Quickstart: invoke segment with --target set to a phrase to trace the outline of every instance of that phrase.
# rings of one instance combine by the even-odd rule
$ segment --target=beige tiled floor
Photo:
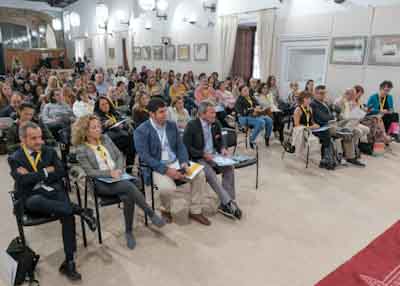
[[[361,169],[350,167],[331,172],[319,170],[315,165],[305,171],[303,163],[288,155],[282,162],[280,148],[276,143],[269,149],[261,148],[260,188],[257,192],[254,187],[255,168],[242,169],[237,172],[238,200],[246,215],[241,222],[233,222],[219,215],[212,219],[212,227],[205,227],[195,223],[185,226],[169,225],[159,232],[140,225],[135,231],[139,243],[134,251],[129,251],[125,246],[122,229],[122,219],[119,209],[113,208],[103,211],[104,245],[100,246],[93,235],[89,236],[90,244],[87,250],[80,246],[77,262],[84,279],[81,285],[143,285],[186,286],[207,285],[214,286],[237,285],[298,286],[312,285],[362,248],[396,221],[400,215],[398,182],[400,145],[393,146],[393,153],[387,153],[383,158],[366,158],[369,168]],[[39,267],[39,278],[43,286],[70,285],[68,281],[57,273],[57,269],[63,258],[59,223],[55,223],[27,230],[27,236],[32,247],[42,255]],[[5,157],[0,159],[0,179],[2,190],[0,197],[1,226],[0,231],[0,246],[4,249],[17,232],[7,192],[12,185]]]

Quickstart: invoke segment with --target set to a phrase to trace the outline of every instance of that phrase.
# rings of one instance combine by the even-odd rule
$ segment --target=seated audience
[[[6,141],[7,151],[9,155],[14,152],[18,149],[20,145],[20,141],[19,132],[20,127],[27,123],[27,122],[34,121],[35,110],[33,105],[29,103],[22,103],[17,111],[17,119],[10,127],[7,132]],[[53,136],[46,126],[39,123],[39,125],[42,131],[42,137],[44,141],[47,146],[55,146],[56,142]]]
[[[329,122],[335,120],[330,108],[327,103],[327,92],[325,86],[320,85],[315,88],[314,98],[311,104],[311,107],[313,111],[314,117],[315,122],[322,127],[326,127],[329,126]],[[365,164],[361,162],[357,159],[357,148],[359,141],[361,135],[356,132],[352,129],[346,126],[348,130],[353,134],[349,136],[341,136],[340,133],[337,133],[335,128],[330,128],[331,135],[342,139],[343,152],[347,162],[360,167],[365,167]],[[321,140],[326,140],[321,138],[326,137],[325,132],[320,132],[316,134]],[[325,150],[325,152],[331,155],[329,150]],[[328,148],[327,144],[323,144],[324,146]],[[325,154],[322,154],[323,159]],[[339,127],[340,126],[340,122],[338,122]]]
[[[254,149],[255,147],[257,137],[262,130],[265,129],[264,137],[266,146],[269,146],[269,141],[272,131],[272,127],[273,123],[272,119],[268,116],[264,115],[264,111],[258,104],[256,98],[250,96],[249,92],[249,88],[246,86],[241,86],[239,89],[240,95],[236,102],[235,108],[238,118],[240,125],[247,127],[251,127],[252,131],[250,137],[250,147]]]
[[[49,103],[44,106],[42,111],[40,115],[42,121],[49,129],[52,133],[54,137],[58,140],[60,139],[59,134],[60,130],[70,126],[70,124],[74,119],[74,115],[72,109],[66,104],[64,100],[63,95],[60,89],[52,89],[49,94]]]
[[[132,115],[135,129],[136,128],[149,119],[149,113],[147,108],[150,98],[147,93],[142,91],[138,91],[136,94],[135,99],[135,105],[133,106]]]
[[[122,154],[107,135],[102,135],[102,128],[100,120],[95,115],[88,115],[78,119],[74,125],[73,132],[73,143],[77,147],[77,159],[88,176],[94,179],[94,187],[99,195],[104,196],[118,196],[124,204],[125,233],[128,249],[134,249],[136,245],[136,241],[133,232],[133,224],[135,204],[137,204],[151,220],[156,226],[161,227],[166,224],[148,205],[143,195],[133,182],[126,180],[122,180],[112,183],[106,183],[96,179],[99,178],[109,177],[118,180],[125,172],[124,158]]]
[[[311,80],[311,79],[307,81],[305,87],[305,89],[304,90],[312,94],[314,94],[314,80]]]
[[[272,75],[268,77],[267,82],[266,84],[268,89],[269,93],[271,93],[273,98],[276,105],[277,106],[279,106],[279,102],[281,101],[279,93],[279,88],[278,90],[277,82],[275,76]]]
[[[106,95],[108,90],[109,84],[104,81],[104,75],[101,73],[97,73],[95,76],[95,81],[96,91],[97,91],[99,95]]]
[[[172,101],[172,105],[168,108],[168,120],[176,123],[178,127],[179,130],[183,131],[190,120],[190,116],[188,112],[184,107],[184,101],[183,97],[178,96]]]
[[[17,111],[19,107],[20,107],[23,100],[22,95],[18,92],[14,92],[11,97],[10,100],[10,104],[2,109],[1,111],[0,109],[0,117],[9,117],[13,119],[16,119],[17,115]]]
[[[204,166],[204,170],[207,182],[219,197],[221,204],[218,209],[221,213],[229,217],[234,218],[241,219],[242,213],[235,201],[236,195],[235,191],[234,166],[219,167],[213,160],[216,153],[226,157],[229,153],[225,147],[220,123],[216,119],[216,112],[213,102],[204,101],[199,104],[198,118],[190,121],[185,130],[183,138],[184,143],[188,151],[190,159],[199,163]],[[216,170],[222,173],[222,185],[218,180]]]
[[[6,107],[9,103],[12,95],[13,94],[12,90],[11,85],[6,82],[2,83],[0,83],[0,109],[2,109]]]
[[[284,128],[283,119],[283,115],[282,111],[278,109],[278,104],[276,101],[276,97],[274,97],[274,93],[269,90],[267,84],[261,84],[261,85],[257,93],[256,100],[257,98],[258,102],[262,109],[266,110],[266,114],[273,119],[273,131],[279,133],[279,139],[282,144],[283,141],[283,134]]]
[[[163,94],[162,93],[161,85],[156,81],[155,76],[152,75],[152,76],[148,78],[148,81],[146,89],[147,93],[150,97],[154,97],[154,96],[162,98]]]
[[[92,114],[94,110],[94,101],[90,99],[89,94],[85,91],[87,90],[82,88],[77,92],[76,99],[77,99],[73,105],[72,109],[74,114],[77,118],[87,115]]]
[[[172,103],[177,97],[182,97],[182,98],[186,96],[186,92],[188,91],[185,86],[182,82],[176,80],[172,86],[170,86],[169,95]]]
[[[290,90],[288,95],[287,102],[292,106],[297,104],[297,98],[299,91],[299,83],[296,81],[294,81],[290,83]]]
[[[97,101],[95,105],[94,112],[99,118],[102,124],[102,129],[104,133],[108,135],[121,152],[126,155],[126,162],[129,167],[128,173],[129,171],[130,173],[131,167],[134,163],[135,153],[133,146],[133,140],[131,131],[129,127],[124,124],[114,127],[115,124],[119,123],[122,119],[111,103],[108,97],[100,96]]]
[[[195,93],[195,101],[197,105],[201,104],[199,103],[205,100],[209,100],[215,103],[216,101],[216,93],[213,87],[208,84],[207,79],[202,79],[198,87],[196,88]],[[211,82],[214,80],[210,80]]]
[[[292,144],[295,148],[295,151],[297,155],[303,156],[306,148],[306,140],[309,142],[315,138],[312,132],[312,130],[318,129],[320,126],[314,122],[312,109],[311,109],[310,105],[312,98],[312,94],[308,92],[304,91],[299,94],[297,98],[298,105],[295,110],[293,118],[294,120],[294,126],[292,138]],[[329,136],[325,137],[320,136],[321,138],[322,148],[326,148],[329,147],[330,141]]]
[[[369,127],[370,131],[368,135],[368,142],[372,147],[374,143],[384,143],[388,146],[391,142],[391,138],[386,133],[384,124],[382,120],[382,116],[378,114],[373,116],[367,116],[360,122],[365,126]],[[366,112],[368,112],[368,107],[363,104],[362,98],[365,92],[363,87],[357,84],[354,88],[356,91],[356,101],[358,106]]]
[[[224,128],[232,128],[228,122],[226,120],[226,116],[231,114],[235,112],[234,111],[236,101],[236,97],[226,88],[227,86],[227,82],[219,82],[217,85],[216,98],[218,103],[217,118]]]
[[[148,107],[150,114],[150,119],[136,129],[134,138],[137,151],[141,160],[153,170],[153,181],[159,192],[162,204],[166,210],[165,215],[171,219],[171,201],[174,199],[181,199],[185,200],[190,209],[189,214],[190,218],[204,225],[211,225],[209,219],[202,214],[206,201],[208,191],[204,173],[200,172],[196,177],[189,181],[184,190],[177,188],[177,183],[181,184],[185,179],[185,175],[188,171],[189,165],[189,160],[187,150],[183,143],[176,124],[167,120],[167,106],[162,100],[157,98],[150,101]],[[143,168],[145,183],[149,185],[151,173],[148,168]],[[189,186],[190,190],[186,190]]]
[[[375,115],[379,113],[382,113],[382,118],[385,128],[386,133],[391,136],[397,141],[400,142],[399,131],[399,115],[395,112],[394,108],[394,104],[393,97],[390,93],[393,88],[393,85],[391,81],[385,81],[380,84],[380,89],[379,93],[373,94],[368,100],[367,105],[369,109],[369,115]]]
[[[355,139],[359,138],[361,142],[367,142],[367,137],[370,131],[368,127],[362,124],[361,125],[361,121],[364,117],[365,113],[360,107],[356,99],[356,91],[353,87],[345,90],[345,94],[338,100],[337,104],[341,111],[340,115],[341,119],[349,121],[345,126],[343,124],[340,126],[344,127],[348,126],[349,128],[353,128],[356,134]],[[357,118],[354,117],[357,116]],[[357,142],[354,143],[357,144]]]
[[[15,182],[16,198],[21,199],[27,211],[43,215],[51,215],[59,217],[62,225],[62,233],[64,248],[65,260],[58,270],[71,281],[82,280],[81,274],[77,272],[74,260],[74,253],[77,251],[74,215],[78,215],[82,217],[92,231],[96,230],[96,221],[93,215],[93,211],[89,209],[82,209],[78,205],[71,203],[66,192],[62,179],[68,176],[54,149],[47,147],[43,145],[42,133],[40,128],[36,123],[28,122],[19,128],[19,134],[22,145],[7,159],[11,169],[11,175]]]

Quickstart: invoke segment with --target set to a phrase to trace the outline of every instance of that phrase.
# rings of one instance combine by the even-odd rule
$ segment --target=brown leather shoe
[[[209,221],[204,215],[200,214],[190,214],[189,216],[191,219],[196,221],[200,223],[201,224],[208,226],[211,225],[210,219]]]

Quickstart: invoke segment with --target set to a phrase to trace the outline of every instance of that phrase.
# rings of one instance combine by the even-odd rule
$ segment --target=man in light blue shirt
[[[101,95],[106,95],[108,90],[109,85],[104,81],[104,75],[101,73],[97,73],[95,77],[95,81],[96,89],[100,96]]]

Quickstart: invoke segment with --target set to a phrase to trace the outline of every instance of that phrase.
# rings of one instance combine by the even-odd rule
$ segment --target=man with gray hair
[[[11,175],[15,182],[15,193],[16,199],[21,201],[24,205],[25,209],[32,213],[36,213],[42,215],[55,216],[60,219],[62,226],[62,232],[65,256],[65,260],[60,267],[59,271],[72,281],[81,280],[81,274],[77,272],[74,261],[74,253],[77,251],[74,215],[80,215],[93,232],[96,228],[96,222],[91,209],[82,209],[78,205],[71,203],[65,190],[63,180],[67,175],[60,160],[59,159],[55,150],[43,145],[42,132],[40,128],[36,123],[31,122],[27,122],[19,128],[21,146],[13,154],[9,156],[8,161],[11,171]]]
[[[228,155],[222,136],[222,130],[221,125],[216,119],[216,112],[214,104],[208,101],[204,101],[199,104],[198,113],[200,117],[189,122],[185,129],[183,140],[189,153],[190,159],[199,163],[204,166],[204,170],[207,182],[219,197],[221,204],[218,211],[227,217],[241,219],[242,213],[235,200],[236,195],[235,190],[234,167],[230,166],[219,167],[213,160],[216,154],[224,156]],[[218,180],[217,175],[217,171],[222,173],[222,185]]]

